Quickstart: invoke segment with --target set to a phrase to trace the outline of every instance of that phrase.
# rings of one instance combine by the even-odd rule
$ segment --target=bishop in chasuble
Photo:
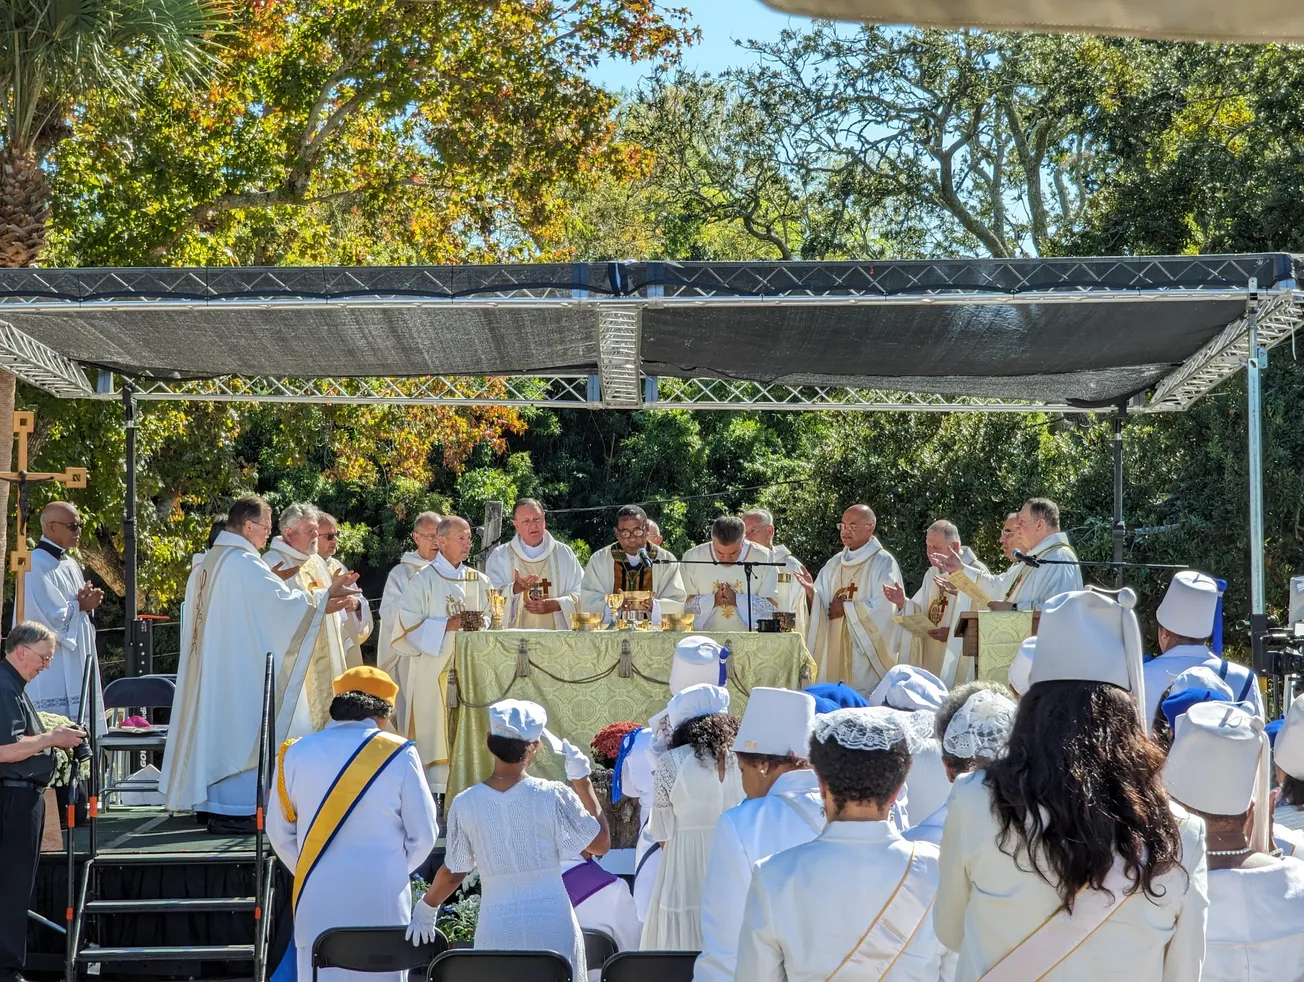
[[[485,572],[491,584],[508,598],[505,620],[505,627],[519,629],[570,630],[572,616],[579,608],[582,571],[577,558],[570,546],[556,541],[547,530],[545,510],[539,501],[523,497],[515,503],[512,518],[516,533],[512,540],[496,548],[486,560]]]
[[[971,596],[961,593],[930,566],[914,596],[907,599],[900,583],[884,586],[884,595],[902,615],[925,615],[934,627],[926,634],[913,632],[907,629],[901,631],[900,662],[922,668],[936,676],[949,688],[973,681],[975,667],[973,661],[962,657],[963,639],[954,634],[961,613],[974,609],[975,603]],[[968,546],[962,545],[957,527],[947,520],[937,520],[926,531],[925,556],[946,552],[955,554],[965,566],[988,571]]]
[[[390,638],[390,627],[395,623],[403,593],[414,575],[432,562],[438,554],[437,545],[437,530],[441,517],[436,512],[429,511],[418,514],[411,535],[416,549],[405,552],[400,561],[388,574],[382,596],[379,611],[381,625],[377,640],[377,667],[388,675],[399,686],[393,718],[400,727],[405,726],[407,715],[406,693],[408,686],[406,671],[410,660],[402,657],[395,651]]]
[[[771,617],[778,606],[777,566],[754,566],[751,582],[749,615],[748,588],[743,562],[771,563],[775,561],[770,550],[746,540],[744,522],[738,518],[723,516],[714,521],[711,532],[711,541],[691,548],[684,553],[681,571],[687,597],[684,612],[694,614],[694,628],[699,631],[714,632],[751,630],[756,621]]]
[[[440,794],[446,790],[449,771],[449,746],[447,698],[448,674],[452,667],[457,632],[461,627],[461,611],[486,611],[489,585],[486,577],[464,563],[472,550],[472,531],[467,521],[453,516],[442,518],[437,528],[436,542],[438,553],[434,561],[413,576],[399,602],[398,616],[388,629],[395,652],[407,661],[407,719],[396,721],[396,730],[415,742],[432,789]]]
[[[772,514],[767,509],[751,509],[742,515],[748,540],[771,550],[775,561],[784,563],[784,568],[778,572],[778,610],[795,613],[796,617],[795,631],[805,638],[809,634],[810,616],[810,607],[814,594],[813,578],[804,565],[795,557],[787,546],[775,542],[775,528]]]
[[[322,513],[312,504],[297,502],[286,507],[279,516],[280,535],[272,540],[263,558],[269,569],[306,594],[328,586],[334,575],[326,559],[319,555],[319,524]],[[292,729],[297,734],[320,730],[329,722],[329,707],[333,697],[332,680],[350,667],[348,656],[350,645],[345,616],[354,617],[362,604],[360,596],[349,598],[346,609],[331,614],[324,619],[307,673],[305,686],[296,708]]]
[[[855,505],[847,509],[838,525],[844,550],[830,559],[817,577],[811,625],[807,645],[816,662],[820,681],[845,681],[863,695],[868,695],[897,660],[900,627],[893,620],[896,610],[883,594],[884,585],[900,583],[899,565],[874,535],[877,518],[867,505]]]
[[[586,612],[603,612],[606,618],[611,617],[604,598],[609,594],[635,592],[651,593],[653,598],[635,602],[626,608],[649,617],[654,625],[659,625],[663,614],[682,612],[686,596],[679,566],[674,555],[667,550],[648,541],[648,520],[643,508],[627,504],[618,510],[615,530],[617,541],[610,546],[594,552],[584,572],[581,590],[582,609]],[[645,563],[644,556],[654,562]]]
[[[326,616],[342,608],[355,593],[355,573],[333,578],[327,587],[304,592],[271,571],[259,554],[272,529],[271,509],[263,499],[252,495],[234,502],[224,529],[192,569],[187,586],[176,692],[159,787],[170,811],[198,810],[226,816],[253,816],[255,807],[258,742],[266,652],[273,653],[276,703],[275,738],[278,744],[292,734],[291,725]]]

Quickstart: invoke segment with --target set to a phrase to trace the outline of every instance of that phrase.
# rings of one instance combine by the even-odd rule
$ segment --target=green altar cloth
[[[669,698],[668,675],[675,645],[684,634],[657,631],[587,632],[506,630],[459,633],[456,640],[455,663],[460,706],[454,710],[448,797],[486,778],[492,769],[492,758],[485,745],[488,728],[487,706],[505,697],[535,701],[547,709],[549,730],[591,754],[590,740],[607,724],[624,721],[643,723],[664,708]],[[809,683],[816,669],[799,634],[720,633],[708,635],[731,648],[735,677],[729,680],[730,712],[741,716],[752,686],[800,688]],[[540,752],[531,772],[550,779],[565,780],[561,758],[545,749]],[[623,644],[628,640],[632,672],[629,677],[620,677]],[[516,677],[522,642],[526,650],[529,676]]]

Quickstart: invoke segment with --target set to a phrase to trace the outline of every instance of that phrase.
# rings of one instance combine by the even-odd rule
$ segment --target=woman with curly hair
[[[1142,721],[1144,697],[1134,593],[1124,589],[1118,600],[1092,591],[1073,592],[1050,599],[1043,609],[1029,689],[1019,704],[1006,756],[956,781],[944,829],[935,923],[940,940],[959,954],[956,982],[1127,980],[1131,982],[1183,982],[1199,978],[1204,955],[1207,878],[1204,822],[1172,804],[1162,784],[1163,752],[1147,737]]]
[[[717,685],[700,684],[687,687],[672,699],[667,707],[672,733],[668,751],[659,757],[654,780],[654,803],[648,830],[664,852],[653,891],[640,945],[641,949],[701,950],[701,897],[711,838],[720,815],[743,800],[744,793],[738,761],[732,749],[740,721],[727,713],[730,701],[728,691]]]

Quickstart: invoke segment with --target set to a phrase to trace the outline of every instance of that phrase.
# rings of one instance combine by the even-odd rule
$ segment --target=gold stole
[[[358,802],[387,765],[410,744],[398,736],[376,729],[366,738],[349,759],[336,777],[312,820],[301,847],[294,875],[292,909],[296,910],[303,888],[323,855]],[[284,784],[284,766],[278,771],[278,792],[288,821],[296,821]],[[282,765],[285,750],[283,746],[281,753]]]
[[[917,855],[917,845],[913,845],[910,856],[900,880],[886,903],[875,916],[855,947],[842,960],[836,969],[827,977],[826,982],[849,982],[853,978],[859,980],[884,978],[900,958],[930,915],[937,890],[929,881],[924,860]]]

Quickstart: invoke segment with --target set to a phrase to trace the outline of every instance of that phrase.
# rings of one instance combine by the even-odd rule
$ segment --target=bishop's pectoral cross
[[[0,472],[0,479],[17,485],[18,501],[14,547],[10,553],[9,570],[15,574],[15,624],[25,619],[25,574],[31,567],[31,553],[27,544],[27,518],[30,504],[28,496],[29,486],[34,483],[56,482],[70,489],[83,489],[87,487],[88,472],[86,468],[70,467],[60,473],[28,471],[28,437],[35,430],[34,412],[14,412],[13,417],[17,464],[14,472]]]
[[[843,588],[839,593],[840,598],[844,600],[853,600],[855,595],[858,591],[858,585],[854,582]]]

